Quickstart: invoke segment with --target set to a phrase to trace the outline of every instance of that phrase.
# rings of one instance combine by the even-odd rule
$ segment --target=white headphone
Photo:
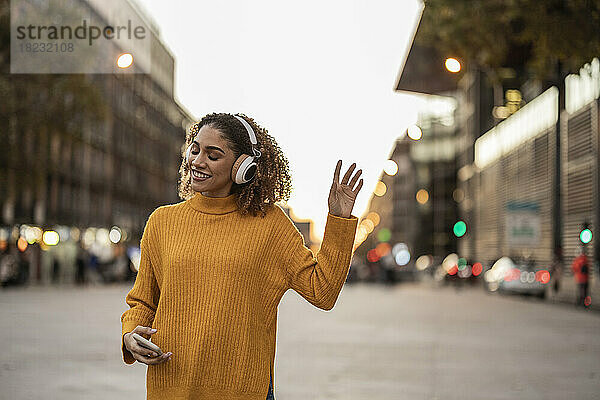
[[[251,142],[253,155],[241,154],[234,163],[232,168],[231,175],[232,180],[237,184],[241,184],[246,183],[252,180],[256,174],[257,167],[256,160],[261,156],[261,152],[254,147],[257,143],[255,134],[250,124],[243,118],[236,115],[232,115],[242,123],[248,133]],[[186,163],[189,164],[191,149],[191,144],[186,151]]]

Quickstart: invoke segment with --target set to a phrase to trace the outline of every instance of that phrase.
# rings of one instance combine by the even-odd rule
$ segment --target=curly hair
[[[241,113],[236,114],[245,119],[253,128],[258,143],[254,146],[261,152],[261,156],[256,160],[257,168],[254,178],[247,183],[239,184],[232,182],[231,193],[238,193],[237,201],[240,213],[244,215],[251,213],[254,217],[260,212],[262,217],[266,216],[266,211],[278,201],[288,201],[293,187],[289,169],[288,161],[276,141],[265,128],[260,127],[253,119]],[[198,122],[191,125],[186,134],[186,139],[181,150],[182,161],[179,170],[178,195],[183,200],[187,200],[194,196],[194,192],[191,186],[191,171],[186,162],[185,155],[187,149],[191,144],[200,128],[206,125],[219,131],[222,137],[233,151],[236,160],[242,153],[252,155],[252,147],[248,133],[242,124],[233,115],[226,113],[212,113],[206,115]]]

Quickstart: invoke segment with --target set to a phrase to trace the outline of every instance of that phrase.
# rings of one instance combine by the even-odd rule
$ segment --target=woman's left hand
[[[364,180],[361,178],[354,191],[353,188],[362,172],[362,169],[358,170],[350,181],[350,177],[356,166],[356,163],[353,163],[343,177],[341,183],[339,183],[339,176],[342,164],[342,160],[338,160],[335,171],[333,182],[330,191],[328,200],[329,208],[329,212],[333,215],[345,218],[349,218],[351,214],[357,195],[361,188]]]

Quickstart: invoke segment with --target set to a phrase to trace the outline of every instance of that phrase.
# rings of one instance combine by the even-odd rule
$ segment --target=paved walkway
[[[275,375],[275,396],[277,400],[342,399],[478,400],[525,399],[597,399],[600,387],[600,314],[533,299],[485,293],[482,289],[432,288],[422,284],[402,285],[390,288],[364,284],[346,285],[334,309],[328,312],[316,309],[293,291],[286,293],[279,307],[278,342]],[[89,288],[38,288],[0,290],[0,339],[5,346],[0,358],[0,399],[141,400],[145,398],[145,366],[141,364],[124,365],[120,351],[120,315],[127,307],[124,298],[131,285]]]

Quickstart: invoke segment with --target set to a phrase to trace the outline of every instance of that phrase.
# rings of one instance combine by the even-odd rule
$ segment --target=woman
[[[334,306],[348,273],[358,219],[351,214],[356,197],[362,186],[361,169],[350,179],[356,164],[351,166],[339,182],[341,159],[337,163],[328,200],[329,208],[323,241],[316,256],[305,244],[302,235],[276,201],[289,199],[291,184],[287,161],[273,137],[246,115],[210,114],[191,127],[186,139],[186,149],[180,169],[179,195],[185,201],[159,207],[149,215],[140,243],[141,257],[138,275],[126,299],[129,309],[122,314],[122,348],[124,363],[131,364],[137,361],[148,365],[146,385],[148,399],[274,399],[272,391],[276,336],[277,307],[286,290],[292,289],[318,308],[329,310]],[[132,336],[134,332],[151,339],[165,353],[161,356],[138,345]]]

